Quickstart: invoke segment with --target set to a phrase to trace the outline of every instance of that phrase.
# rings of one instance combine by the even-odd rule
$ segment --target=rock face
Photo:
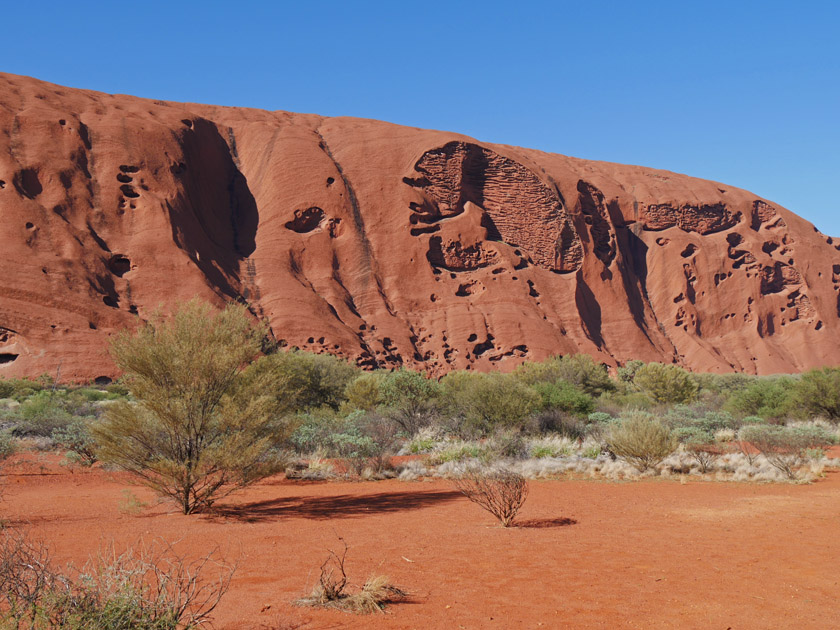
[[[406,128],[375,121],[163,102],[70,89],[11,75],[0,75],[0,376],[54,374],[60,365],[62,379],[84,379],[115,374],[106,350],[109,335],[196,295],[218,304],[237,299],[269,323],[278,341],[314,351],[336,353],[365,366],[420,368],[437,375],[452,369],[511,369],[523,360],[540,360],[552,354],[584,352],[612,366],[638,357],[707,371],[790,372],[837,362],[840,355],[840,245],[794,214],[749,192],[664,171],[582,160],[525,149],[481,143],[455,134]]]

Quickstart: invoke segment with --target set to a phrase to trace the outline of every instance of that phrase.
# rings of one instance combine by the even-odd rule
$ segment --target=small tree
[[[636,372],[633,382],[657,402],[668,404],[691,402],[697,398],[698,387],[695,381],[688,372],[674,365],[665,365],[657,363],[650,363],[638,368]]]
[[[607,441],[610,449],[614,454],[625,459],[641,472],[654,467],[674,451],[676,447],[676,442],[669,428],[652,418],[647,414],[638,412],[631,415],[611,431]]]
[[[273,443],[286,427],[276,420],[275,371],[261,368],[257,360],[264,334],[263,327],[253,325],[244,307],[234,304],[215,314],[210,306],[194,300],[180,307],[168,321],[157,315],[133,334],[125,332],[115,338],[110,349],[117,365],[126,375],[126,381],[137,403],[119,402],[109,405],[104,421],[91,427],[102,460],[129,471],[158,493],[176,500],[185,514],[206,510],[220,498],[277,470],[280,464],[272,454]]]

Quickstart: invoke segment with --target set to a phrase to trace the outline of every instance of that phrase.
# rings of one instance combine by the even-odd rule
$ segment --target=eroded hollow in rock
[[[288,229],[298,233],[305,233],[313,231],[320,225],[323,220],[325,215],[323,209],[316,207],[310,207],[303,210],[296,210],[294,213],[294,219],[286,223],[285,226]]]
[[[111,257],[108,262],[108,267],[111,272],[118,277],[122,277],[123,275],[131,270],[131,264],[130,259],[123,255],[118,254]]]
[[[19,356],[18,354],[14,353],[0,353],[0,365],[8,364],[14,362]]]

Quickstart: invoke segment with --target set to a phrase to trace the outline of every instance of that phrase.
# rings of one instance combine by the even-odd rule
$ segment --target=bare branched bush
[[[495,516],[500,522],[503,527],[509,527],[524,503],[528,494],[528,485],[526,479],[520,474],[507,470],[488,472],[470,472],[454,480],[455,487],[471,501],[475,503]]]
[[[406,592],[392,584],[387,576],[374,576],[368,579],[359,591],[352,593],[347,591],[348,579],[345,567],[346,558],[349,547],[345,540],[339,537],[344,549],[338,553],[328,548],[328,557],[321,566],[319,580],[310,596],[298,600],[294,603],[304,606],[329,607],[364,614],[375,612],[384,612],[386,604],[405,600],[409,596]]]
[[[618,426],[612,430],[607,440],[610,451],[616,455],[626,460],[638,470],[642,472],[655,467],[676,449],[676,442],[669,428],[643,413],[636,413],[631,415]]]
[[[75,628],[87,630],[171,630],[195,628],[207,623],[230,583],[234,568],[215,559],[213,553],[196,560],[190,560],[168,545],[116,553],[113,548],[92,559],[81,569],[58,570],[51,562],[49,551],[43,543],[31,541],[20,533],[8,532],[0,542],[0,628],[40,630],[50,628]],[[208,572],[216,573],[215,577],[208,577]]]

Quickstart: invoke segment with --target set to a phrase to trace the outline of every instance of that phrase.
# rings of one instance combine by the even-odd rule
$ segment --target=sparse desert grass
[[[406,592],[392,584],[387,576],[371,576],[358,591],[352,592],[348,590],[349,582],[346,570],[346,558],[349,548],[344,538],[338,538],[344,547],[339,553],[328,549],[328,556],[320,568],[319,581],[309,596],[299,599],[295,603],[301,606],[332,608],[362,614],[384,611],[387,604],[402,601],[408,597]]]

